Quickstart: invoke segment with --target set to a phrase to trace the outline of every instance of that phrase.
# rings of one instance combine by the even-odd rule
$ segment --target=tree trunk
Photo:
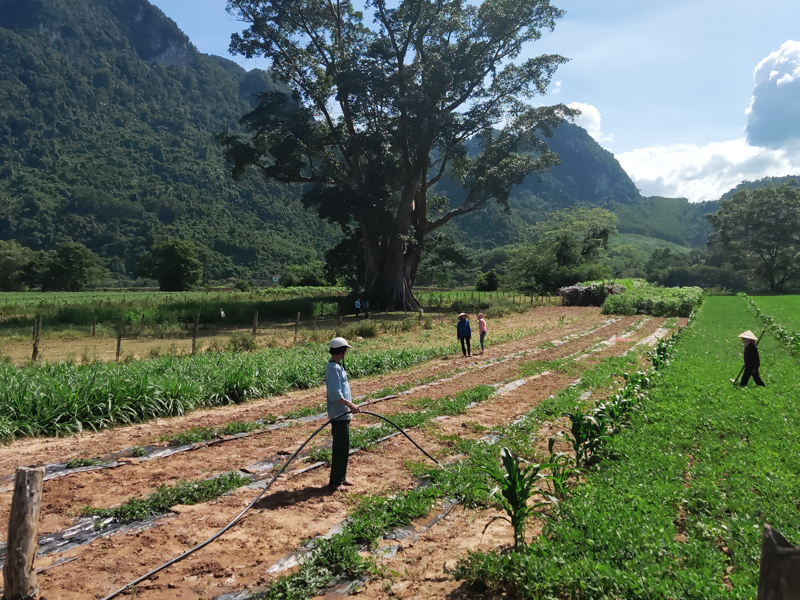
[[[800,600],[800,548],[793,547],[782,535],[766,523],[763,534],[760,573],[757,595],[757,600]]]
[[[413,281],[407,276],[415,258],[400,248],[389,247],[379,257],[371,256],[368,248],[367,252],[365,286],[366,297],[375,310],[385,309],[396,310],[416,311],[422,308],[413,294]]]

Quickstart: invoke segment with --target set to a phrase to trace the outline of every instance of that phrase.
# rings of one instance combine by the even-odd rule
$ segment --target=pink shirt
[[[479,331],[480,333],[484,333],[488,331],[487,326],[485,320],[481,318],[478,322],[479,324]]]

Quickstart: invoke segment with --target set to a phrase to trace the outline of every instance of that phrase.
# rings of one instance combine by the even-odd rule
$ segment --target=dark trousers
[[[759,375],[758,369],[753,369],[746,367],[743,374],[740,385],[743,387],[747,385],[751,376],[756,384],[759,386],[765,386]]]
[[[330,487],[336,487],[343,484],[346,479],[346,475],[350,448],[350,437],[349,433],[350,419],[346,420],[336,420],[331,423],[333,440],[330,479]]]
[[[460,337],[459,339],[461,343],[462,351],[464,356],[471,355],[471,349],[470,347],[471,339],[468,335],[464,337]],[[464,345],[466,341],[466,346]]]
[[[481,350],[484,350],[485,348],[485,340],[486,334],[487,332],[483,331],[485,332],[480,332],[480,340]]]

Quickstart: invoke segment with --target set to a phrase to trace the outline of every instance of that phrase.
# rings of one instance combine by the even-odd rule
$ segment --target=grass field
[[[759,324],[740,297],[710,297],[676,347],[676,353],[630,426],[608,444],[599,468],[546,525],[542,536],[521,553],[472,553],[461,568],[460,575],[475,587],[486,587],[526,598],[755,598],[758,580],[761,536],[764,523],[772,524],[795,544],[800,542],[797,474],[800,470],[800,412],[796,411],[800,388],[796,375],[799,365],[774,338],[766,337],[761,341],[762,375],[768,387],[741,389],[730,382],[741,365],[741,341],[735,336],[744,329],[757,329]]]
[[[765,314],[772,316],[777,322],[794,331],[800,334],[800,295],[785,295],[783,296],[751,296],[751,298]]]

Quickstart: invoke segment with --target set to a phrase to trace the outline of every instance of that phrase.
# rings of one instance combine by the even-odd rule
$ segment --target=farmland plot
[[[762,373],[767,387],[742,389],[730,383],[741,363],[742,346],[736,335],[744,329],[757,329],[758,323],[741,298],[711,297],[679,343],[673,360],[630,426],[608,444],[607,458],[563,507],[558,518],[546,524],[542,536],[524,552],[509,555],[496,552],[471,554],[460,566],[457,574],[473,587],[512,592],[528,598],[560,597],[583,598],[752,598],[756,596],[762,528],[768,522],[797,544],[800,540],[797,475],[800,470],[800,412],[796,409],[800,390],[796,375],[799,365],[774,338],[767,336],[761,341]]]
[[[446,460],[459,454],[465,441],[477,442],[493,429],[507,425],[542,402],[561,402],[539,415],[545,421],[576,405],[591,390],[606,390],[617,374],[636,365],[635,353],[624,358],[620,355],[659,330],[665,320],[641,318],[607,319],[594,311],[575,312],[588,315],[564,327],[530,335],[491,349],[483,358],[449,364],[436,361],[399,375],[387,375],[354,384],[354,392],[368,395],[413,384],[408,393],[379,405],[381,414],[412,416],[424,412],[429,420],[412,434],[425,448]],[[301,473],[302,465],[268,494],[249,517],[221,541],[139,588],[151,598],[208,597],[269,581],[266,569],[309,537],[323,534],[343,519],[358,501],[357,496],[329,495],[322,488],[328,477],[326,468]],[[296,447],[317,425],[298,423],[293,426],[152,461],[129,460],[125,466],[77,474],[46,482],[43,532],[54,532],[67,526],[86,503],[101,509],[118,504],[131,496],[142,498],[160,485],[182,479],[198,479],[244,467],[266,457],[279,456]],[[40,575],[44,591],[49,598],[82,598],[106,593],[207,536],[234,515],[255,493],[245,487],[219,499],[191,506],[177,506],[173,514],[157,521],[158,526],[133,535],[122,534],[41,559],[43,567],[65,556],[76,561]],[[68,458],[67,449],[91,456],[130,445],[149,443],[156,437],[200,424],[219,426],[232,419],[241,420],[318,404],[321,392],[314,390],[165,421],[80,437],[73,441],[22,441],[0,451],[1,463],[10,466],[36,448],[52,461]],[[422,458],[410,444],[395,437],[351,458],[351,475],[360,491],[376,495],[411,489]],[[470,408],[456,402],[458,395],[488,383],[502,384],[500,393],[483,399]],[[547,369],[530,368],[532,362],[546,363]],[[370,425],[366,420],[355,419],[360,430]],[[429,497],[425,511],[439,500]],[[585,384],[569,386],[579,376]],[[588,377],[599,368],[603,376]],[[7,494],[1,500],[7,511]]]
[[[800,295],[786,295],[784,296],[751,296],[751,298],[765,314],[772,316],[777,322],[794,331],[800,334]]]

